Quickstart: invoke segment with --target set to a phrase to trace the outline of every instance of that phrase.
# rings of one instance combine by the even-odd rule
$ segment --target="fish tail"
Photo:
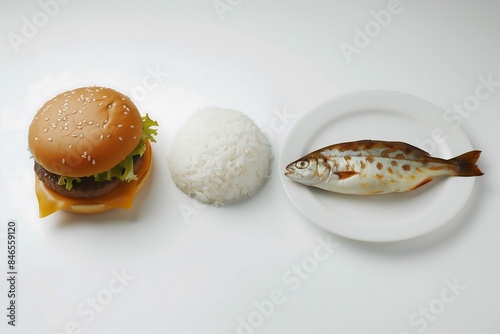
[[[470,177],[471,176],[480,176],[484,174],[479,168],[476,164],[482,152],[476,149],[475,151],[471,151],[458,156],[454,158],[449,160],[451,162],[455,164],[456,168],[455,173],[456,171],[456,176]]]

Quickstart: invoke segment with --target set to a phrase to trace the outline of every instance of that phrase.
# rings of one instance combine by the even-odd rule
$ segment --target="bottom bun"
[[[85,214],[93,214],[100,213],[115,209],[116,208],[103,204],[75,204],[61,210],[74,213]]]
[[[39,205],[39,213],[40,217],[45,217],[59,210],[83,214],[93,214],[107,211],[118,208],[131,208],[137,193],[143,189],[150,177],[152,165],[152,155],[149,141],[146,141],[146,149],[143,161],[137,172],[138,181],[123,182],[110,192],[99,197],[87,199],[83,198],[72,198],[64,196],[47,187],[36,176],[35,181],[35,189]]]

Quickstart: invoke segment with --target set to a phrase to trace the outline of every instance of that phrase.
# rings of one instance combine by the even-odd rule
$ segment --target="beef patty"
[[[51,189],[64,196],[76,198],[93,198],[101,196],[115,189],[120,183],[125,182],[117,178],[113,178],[112,180],[99,182],[95,181],[93,176],[81,177],[81,182],[74,182],[71,190],[66,189],[66,185],[57,185],[61,176],[48,171],[35,160],[34,170],[39,179],[47,186]],[[134,161],[134,173],[137,173],[144,158],[138,155],[133,157]]]

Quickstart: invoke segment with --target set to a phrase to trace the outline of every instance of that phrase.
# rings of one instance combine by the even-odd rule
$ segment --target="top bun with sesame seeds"
[[[138,144],[142,135],[142,120],[138,109],[128,97],[112,89],[99,87],[85,87],[62,93],[45,103],[35,116],[29,130],[29,146],[35,160],[52,173],[73,177],[79,177],[92,175],[106,171],[121,162]]]
[[[79,88],[62,93],[45,103],[35,115],[28,132],[29,148],[35,161],[35,172],[44,186],[65,197],[91,199],[99,198],[116,188],[121,183],[131,183],[138,180],[139,170],[143,162],[146,150],[150,150],[149,141],[155,141],[156,130],[151,128],[159,125],[147,116],[142,117],[134,103],[126,96],[112,89],[96,86]],[[84,205],[89,203],[76,203]]]

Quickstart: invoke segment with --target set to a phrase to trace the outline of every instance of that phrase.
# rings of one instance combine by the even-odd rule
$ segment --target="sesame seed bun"
[[[50,172],[71,177],[82,177],[97,174],[108,170],[122,161],[138,144],[141,139],[142,131],[142,121],[140,113],[132,101],[126,96],[110,88],[96,87],[84,87],[63,93],[46,102],[36,114],[29,128],[28,138],[29,148],[35,160]]]

